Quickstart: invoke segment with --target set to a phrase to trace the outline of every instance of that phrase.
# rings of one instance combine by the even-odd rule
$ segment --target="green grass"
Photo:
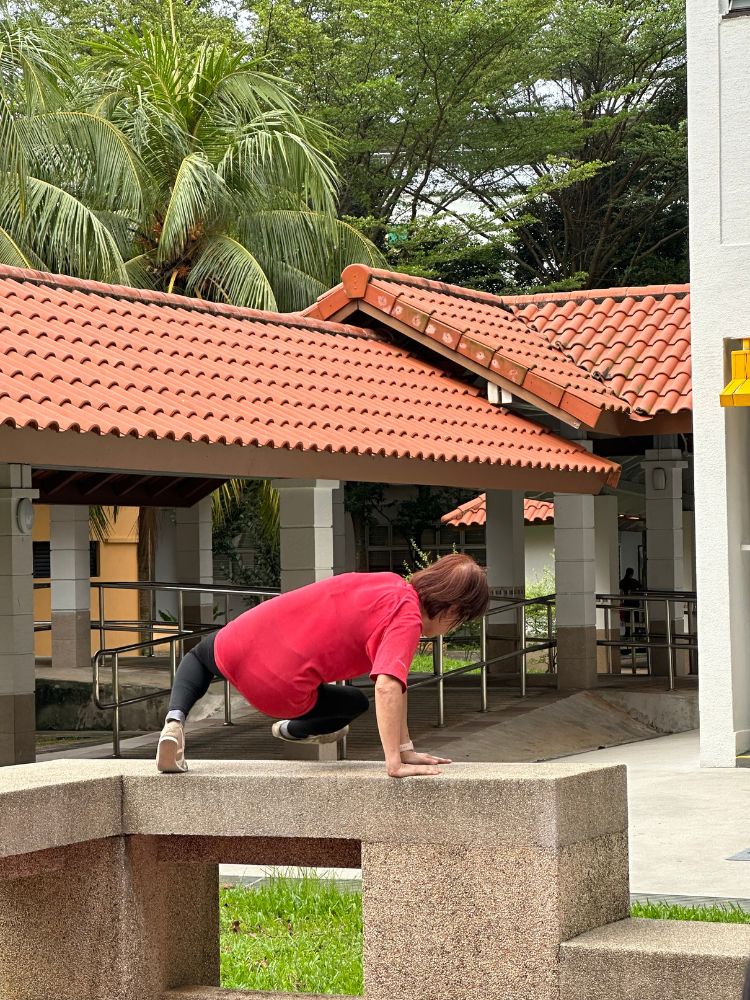
[[[224,888],[220,889],[220,923],[221,985],[226,988],[274,991],[360,995],[363,991],[361,898],[359,893],[342,891],[333,882],[305,874],[298,878],[275,876],[258,889]]]
[[[429,653],[418,653],[414,658],[412,662],[411,671],[419,673],[433,673],[433,657],[431,652]],[[445,672],[462,667],[468,666],[469,661],[462,659],[446,658],[443,660]],[[466,671],[466,676],[480,672],[478,670]]]
[[[636,902],[631,905],[631,916],[658,919],[728,923],[739,923],[746,924],[750,923],[750,915],[735,904],[724,904],[709,906],[699,906],[693,907],[661,902],[650,902]]]
[[[225,887],[220,890],[220,914],[221,986],[227,988],[267,991],[361,995],[363,990],[361,896],[359,892],[347,892],[332,882],[300,870],[291,876],[278,874],[258,888]],[[631,905],[631,916],[644,918],[732,923],[750,923],[750,914],[732,904],[692,907],[656,902],[638,902]]]

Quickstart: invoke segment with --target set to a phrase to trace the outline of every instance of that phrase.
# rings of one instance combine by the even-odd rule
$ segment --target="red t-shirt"
[[[219,670],[248,701],[266,715],[290,719],[306,713],[315,705],[317,688],[322,683],[344,680],[367,674],[372,678],[383,673],[396,677],[404,686],[420,638],[422,625],[419,598],[412,585],[393,573],[351,573],[331,577],[281,595],[246,611],[217,632],[214,651]]]

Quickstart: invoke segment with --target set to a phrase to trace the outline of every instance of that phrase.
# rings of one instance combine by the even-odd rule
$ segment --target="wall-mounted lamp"
[[[652,486],[654,490],[661,491],[665,489],[667,484],[667,476],[665,468],[660,466],[655,466],[652,471]]]

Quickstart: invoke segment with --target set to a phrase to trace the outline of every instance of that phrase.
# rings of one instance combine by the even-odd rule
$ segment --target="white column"
[[[339,485],[338,481],[326,480],[274,480],[273,485],[279,491],[281,591],[291,590],[333,575],[334,569],[333,492]]]
[[[213,584],[212,521],[212,501],[210,495],[190,508],[177,508],[175,512],[175,565],[177,582],[188,584]],[[213,595],[209,592],[198,594],[186,594],[183,599],[184,623],[210,625],[213,620]]]
[[[700,675],[701,763],[706,766],[734,766],[736,753],[750,748],[750,613],[750,478],[747,459],[750,454],[750,407],[721,409],[717,398],[729,379],[728,354],[732,346],[726,338],[745,336],[750,328],[750,170],[750,131],[746,127],[746,95],[750,86],[750,17],[722,18],[729,3],[709,0],[687,0],[690,219],[691,320],[696,538],[696,570]]]
[[[333,569],[335,575],[355,571],[355,558],[353,528],[350,515],[345,510],[343,482],[332,494],[333,538]]]
[[[684,589],[683,559],[684,555],[682,497],[682,470],[687,466],[679,449],[652,449],[646,451],[643,464],[646,487],[646,582],[648,590],[680,591]],[[667,633],[666,623],[669,611],[672,633],[683,630],[682,605],[649,602],[649,632],[657,642],[665,641]],[[668,654],[666,649],[653,649],[651,653],[652,670],[656,675],[665,676],[668,671]]]
[[[596,612],[595,601],[595,517],[593,496],[556,494],[554,498],[555,512],[555,556],[558,685],[559,689],[579,689],[596,687],[597,682]]]
[[[2,638],[0,645],[0,765],[28,763],[35,761],[35,689],[32,528],[33,514],[30,501],[38,495],[31,487],[31,467],[24,465],[0,463],[0,634]]]
[[[595,585],[596,593],[607,594],[617,594],[619,587],[619,546],[618,523],[618,501],[616,496],[600,495],[594,497],[595,535]],[[597,638],[617,641],[619,634],[619,619],[618,612],[608,612],[597,610]],[[598,669],[605,671],[611,666],[612,672],[619,672],[619,648],[615,646],[597,648]]]
[[[79,669],[89,671],[91,664],[91,643],[89,509],[87,505],[56,506],[50,507],[50,548],[52,649],[52,666],[59,670]]]
[[[488,491],[486,495],[486,554],[488,583],[492,597],[524,599],[525,590],[524,493],[513,491]],[[493,615],[488,619],[488,655],[490,659],[517,650],[522,645],[521,626],[521,615],[517,610]],[[520,658],[509,657],[490,667],[490,672],[494,674],[517,673],[521,668]]]
[[[334,494],[340,485],[338,481],[326,480],[286,480],[273,480],[273,485],[279,492],[281,585],[284,592],[322,580],[334,574]],[[285,759],[337,760],[338,744],[310,745],[297,746],[284,742],[282,752]]]

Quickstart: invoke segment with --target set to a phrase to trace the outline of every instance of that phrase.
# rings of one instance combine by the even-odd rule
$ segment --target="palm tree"
[[[83,65],[66,51],[63,36],[41,29],[36,32],[6,32],[0,47],[0,261],[91,278],[190,294],[257,308],[300,309],[337,280],[344,265],[356,261],[378,263],[378,251],[352,227],[335,218],[336,169],[325,151],[334,141],[325,127],[302,114],[287,85],[253,60],[249,49],[232,50],[216,42],[185,49],[173,31],[159,29],[94,36],[89,45],[91,55]]]
[[[288,86],[251,57],[250,49],[231,50],[223,44],[182,45],[173,27],[94,36],[88,43],[89,58],[80,61],[81,46],[46,28],[14,30],[0,24],[0,262],[104,281],[190,294],[256,308],[293,310],[302,308],[338,280],[341,270],[351,262],[381,263],[377,250],[352,227],[334,217],[336,173],[327,152],[334,140],[325,127],[302,114]],[[144,574],[153,566],[154,527],[144,511],[140,520],[139,566]],[[271,537],[275,531],[274,496],[269,486],[259,493]],[[216,512],[229,511],[242,485],[234,482],[216,502]],[[100,536],[107,531],[107,517],[94,507],[91,525]]]

